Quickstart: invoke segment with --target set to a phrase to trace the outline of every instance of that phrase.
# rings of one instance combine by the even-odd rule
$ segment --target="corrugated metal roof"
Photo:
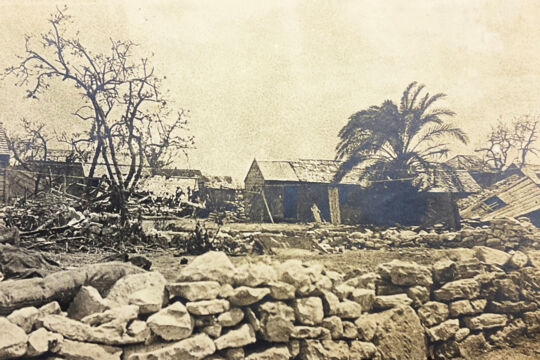
[[[298,178],[291,165],[289,161],[257,161],[257,164],[262,174],[264,179],[270,181],[300,181]]]
[[[469,170],[486,171],[492,171],[493,169],[489,166],[479,157],[475,155],[457,155],[445,162],[445,164],[455,169]]]
[[[294,182],[317,183],[332,183],[335,175],[342,162],[331,160],[311,160],[301,159],[292,161],[256,161],[262,173],[263,177],[266,181],[281,181]],[[423,191],[432,192],[477,192],[482,189],[471,176],[465,171],[455,171],[441,168],[431,175],[425,177],[426,185]],[[369,186],[369,181],[362,177],[364,169],[355,166],[340,182],[340,184],[357,185],[366,187]]]
[[[10,153],[9,150],[8,146],[7,137],[4,127],[3,128],[3,123],[0,122],[0,155],[5,155],[9,156]]]
[[[482,221],[488,221],[496,218],[513,217],[519,217],[540,209],[540,188],[530,177],[517,174],[502,180],[480,194],[474,203],[461,212],[463,217],[480,217]],[[494,210],[489,205],[487,200],[494,198],[496,197],[498,205]]]
[[[474,193],[483,190],[467,171],[463,171],[439,168],[435,172],[435,174],[430,181],[430,183],[427,187],[426,191],[431,192],[441,192],[464,193]]]

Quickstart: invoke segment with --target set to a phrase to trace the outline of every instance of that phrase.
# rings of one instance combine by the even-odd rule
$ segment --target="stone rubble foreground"
[[[471,357],[518,336],[539,334],[540,330],[540,269],[537,262],[538,251],[508,253],[485,247],[475,247],[475,259],[461,261],[441,260],[430,267],[399,260],[380,265],[377,272],[350,276],[327,270],[319,265],[308,266],[297,260],[290,260],[280,263],[265,259],[234,266],[223,252],[209,252],[196,258],[181,270],[177,282],[167,283],[159,272],[128,273],[105,290],[83,285],[68,303],[49,302],[40,306],[21,306],[6,317],[0,317],[0,360],[39,357],[43,359],[137,360],[164,359],[247,359],[251,360],[290,359],[314,360],[323,359],[448,359],[460,356]]]

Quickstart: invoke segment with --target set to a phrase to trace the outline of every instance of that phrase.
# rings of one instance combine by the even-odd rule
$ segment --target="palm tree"
[[[348,122],[339,133],[340,140],[336,148],[336,160],[343,161],[334,178],[335,182],[340,180],[357,165],[361,165],[365,170],[362,174],[370,180],[410,178],[417,174],[433,168],[433,160],[449,153],[448,142],[442,142],[447,138],[453,138],[463,143],[467,144],[469,140],[466,134],[460,129],[444,121],[443,117],[451,117],[455,115],[453,111],[443,108],[433,108],[434,103],[447,96],[441,92],[432,96],[428,93],[421,95],[424,86],[413,82],[404,90],[399,107],[388,99],[379,106],[374,106],[351,115]]]

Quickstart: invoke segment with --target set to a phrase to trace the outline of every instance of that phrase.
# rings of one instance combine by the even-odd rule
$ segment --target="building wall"
[[[0,161],[0,202],[6,202],[8,197],[8,186],[7,169],[8,163],[5,161]]]

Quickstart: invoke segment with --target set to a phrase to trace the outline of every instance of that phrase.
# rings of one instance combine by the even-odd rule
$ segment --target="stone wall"
[[[247,359],[251,360],[278,359],[446,359],[458,356],[470,358],[519,336],[536,336],[540,330],[540,267],[538,251],[508,253],[487,247],[475,247],[475,259],[457,262],[442,260],[430,267],[398,260],[380,265],[377,272],[342,274],[327,270],[319,265],[306,266],[296,259],[278,263],[266,258],[234,266],[223,252],[210,252],[198,257],[182,269],[176,282],[168,283],[159,272],[144,272],[126,275],[101,292],[90,286],[81,286],[72,301],[62,307],[55,301],[38,307],[23,307],[0,319],[0,359],[39,357],[43,359],[130,359]]]
[[[377,229],[373,229],[341,225],[335,226],[327,224],[315,225],[308,225],[296,224],[289,229],[276,224],[275,229],[269,225],[258,230],[246,229],[239,230],[225,225],[217,235],[217,239],[222,241],[223,249],[233,248],[236,254],[249,253],[252,249],[254,241],[260,241],[270,247],[304,247],[310,249],[316,249],[326,253],[339,253],[349,249],[370,249],[413,248],[417,247],[434,248],[471,248],[475,246],[486,246],[506,251],[524,248],[533,248],[540,249],[540,231],[526,219],[519,221],[511,218],[494,220],[488,225],[480,227],[464,226],[460,231],[450,231],[435,227],[429,230],[425,230],[417,227]],[[185,232],[185,237],[189,236],[189,232]]]

